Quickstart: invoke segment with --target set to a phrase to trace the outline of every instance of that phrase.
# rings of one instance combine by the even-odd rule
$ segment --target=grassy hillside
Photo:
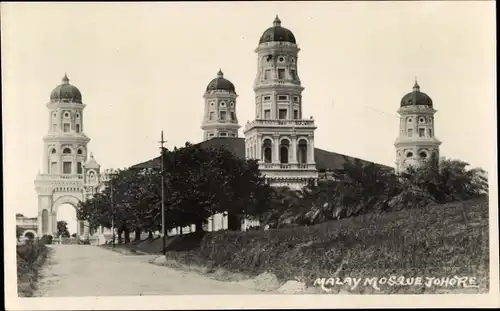
[[[324,223],[320,225],[263,231],[243,232],[212,232],[202,236],[193,234],[167,238],[167,257],[183,263],[225,268],[231,271],[255,275],[267,271],[274,273],[281,280],[299,279],[311,285],[317,277],[380,277],[393,275],[411,277],[439,277],[468,276],[476,277],[482,290],[488,287],[489,262],[488,209],[488,198],[481,198],[468,201],[430,206],[420,209],[410,209],[386,214],[371,214]],[[436,291],[437,287],[425,288],[425,286],[382,286],[380,293],[428,293]],[[161,253],[161,240],[138,243],[132,247],[149,253]],[[356,292],[378,292],[369,287],[359,287]]]

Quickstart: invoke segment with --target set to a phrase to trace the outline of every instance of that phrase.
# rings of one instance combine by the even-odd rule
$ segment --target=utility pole
[[[113,189],[113,185],[111,181],[110,181],[111,207],[112,217],[111,221],[112,237],[112,247],[114,250],[115,246],[115,239],[114,220],[114,200]]]
[[[166,244],[165,220],[165,208],[164,204],[165,200],[164,185],[164,145],[165,141],[163,135],[163,129],[161,132],[161,141],[158,142],[161,144],[160,151],[161,149],[161,219],[162,248],[162,252],[164,256],[166,253],[165,242]]]

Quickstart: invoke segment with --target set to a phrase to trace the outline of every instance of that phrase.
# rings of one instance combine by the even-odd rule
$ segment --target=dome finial
[[[220,78],[224,77],[223,76],[223,73],[221,69],[220,68],[217,74],[217,77]]]
[[[415,77],[415,82],[413,88],[414,91],[419,91],[420,89],[420,87],[417,81],[417,77]]]
[[[281,21],[278,16],[277,14],[273,23],[274,26],[277,27],[281,26]]]
[[[64,76],[62,79],[62,83],[64,84],[68,84],[69,82],[69,77],[68,79],[66,72]]]

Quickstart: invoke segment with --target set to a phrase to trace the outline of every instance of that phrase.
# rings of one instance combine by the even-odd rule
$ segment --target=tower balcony
[[[407,145],[418,144],[425,144],[440,145],[441,141],[434,137],[408,137],[402,136],[397,138],[394,144],[397,145],[404,145],[409,144]]]
[[[83,174],[61,174],[63,175],[57,174],[39,174],[37,177],[38,180],[47,180],[51,181],[64,180],[83,180]]]
[[[247,123],[244,128],[245,132],[255,127],[264,127],[275,128],[284,127],[305,128],[310,128],[315,129],[316,127],[313,119],[297,119],[293,120],[279,119],[257,119]]]
[[[270,170],[277,170],[275,169],[284,170],[316,170],[315,164],[313,163],[269,163],[259,162],[259,169],[263,171]]]

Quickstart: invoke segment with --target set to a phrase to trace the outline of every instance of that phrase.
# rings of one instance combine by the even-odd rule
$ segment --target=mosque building
[[[300,49],[293,32],[282,26],[280,19],[276,16],[272,26],[264,31],[255,50],[258,57],[256,74],[253,86],[255,97],[255,118],[243,127],[244,139],[238,136],[239,125],[237,115],[237,94],[235,85],[219,70],[216,77],[208,83],[204,96],[205,101],[202,125],[203,141],[198,144],[202,147],[223,146],[239,157],[258,159],[259,168],[271,186],[285,186],[295,189],[300,189],[311,181],[335,180],[340,178],[345,161],[354,158],[314,147],[314,134],[317,127],[313,118],[303,116],[303,107],[302,93],[304,89],[301,83],[298,67]],[[401,121],[399,135],[395,143],[396,151],[396,171],[402,171],[409,165],[418,165],[427,159],[432,154],[439,156],[439,146],[441,142],[435,138],[433,118],[435,112],[431,98],[421,90],[416,80],[413,90],[402,98],[399,112]],[[133,168],[143,168],[160,167],[160,157],[133,166]]]
[[[280,19],[276,16],[272,26],[264,31],[255,50],[258,57],[256,73],[253,86],[255,102],[255,115],[253,121],[246,123],[243,128],[243,137],[239,137],[240,126],[237,115],[238,97],[235,85],[220,71],[208,84],[203,95],[204,101],[203,119],[201,126],[203,138],[199,145],[203,148],[222,146],[238,157],[258,160],[260,170],[271,186],[284,186],[294,189],[299,189],[311,182],[317,183],[326,180],[340,180],[345,162],[354,158],[315,147],[314,135],[317,128],[314,119],[303,115],[304,104],[302,94],[305,89],[302,85],[298,68],[300,48],[292,31],[282,26]],[[38,199],[38,235],[56,233],[57,207],[68,202],[76,208],[78,202],[101,190],[111,171],[103,171],[87,148],[90,138],[84,134],[84,106],[81,92],[71,84],[65,74],[61,84],[53,90],[48,104],[48,133],[43,137],[44,145],[42,172],[38,173],[35,183]],[[398,112],[400,116],[400,130],[395,143],[396,155],[396,171],[401,171],[410,165],[420,165],[432,155],[439,156],[440,141],[435,137],[433,102],[428,95],[420,91],[420,87],[416,81],[413,91],[403,96]],[[207,231],[213,231],[227,228],[227,216],[219,214],[209,218]],[[161,157],[134,165],[130,168],[159,168]],[[89,234],[88,226],[82,220],[78,226],[78,234]]]

